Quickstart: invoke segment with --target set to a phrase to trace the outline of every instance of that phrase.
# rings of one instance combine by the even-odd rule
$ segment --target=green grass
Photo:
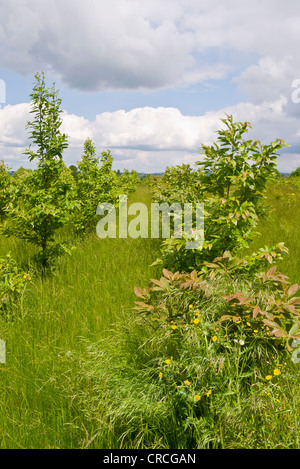
[[[278,270],[281,271],[290,278],[293,283],[300,283],[300,271],[299,267],[300,253],[299,232],[300,234],[300,188],[295,185],[297,181],[283,178],[276,183],[268,187],[264,204],[264,214],[259,221],[257,228],[258,233],[255,237],[248,250],[243,253],[255,252],[266,245],[270,247],[280,242],[284,242],[285,246],[289,248],[289,254],[284,256],[283,260],[278,262]]]
[[[12,322],[0,318],[0,338],[6,342],[6,364],[0,364],[1,381],[0,424],[0,448],[79,448],[89,432],[89,424],[80,415],[69,397],[68,390],[71,382],[76,375],[76,355],[83,351],[82,339],[94,341],[104,336],[111,324],[124,320],[124,316],[132,308],[135,297],[133,290],[135,285],[147,283],[153,271],[149,266],[157,255],[159,246],[157,240],[145,239],[100,239],[93,233],[74,248],[71,255],[61,259],[57,272],[48,278],[34,277],[32,285],[23,297],[22,309]],[[9,252],[20,264],[27,265],[34,249],[18,240],[0,238],[1,256]],[[148,190],[142,186],[131,199],[149,203]]]
[[[153,377],[158,370],[150,364],[168,351],[163,335],[155,338],[141,322],[136,323],[133,309],[135,298],[133,291],[134,285],[145,286],[155,274],[150,265],[159,255],[159,241],[148,239],[100,239],[93,233],[77,244],[70,255],[61,259],[57,270],[53,276],[42,278],[36,275],[31,286],[25,293],[18,313],[13,320],[0,319],[0,338],[6,342],[6,364],[0,364],[0,448],[86,448],[149,447],[166,448],[171,443],[177,448],[187,442],[186,435],[189,429],[178,426],[178,416]],[[279,404],[276,395],[269,400],[264,389],[253,387],[247,399],[238,407],[220,396],[219,412],[215,419],[188,421],[190,426],[195,425],[202,447],[299,447],[299,392],[299,367],[288,365],[282,374],[285,378]],[[284,241],[290,252],[279,264],[280,270],[291,278],[292,282],[300,282],[299,268],[299,188],[283,182],[268,189],[267,200],[268,208],[258,227],[259,234],[248,249],[253,252],[265,245],[271,245]],[[26,268],[35,249],[14,238],[0,238],[0,258],[8,252]],[[141,185],[130,201],[150,203],[149,191]],[[193,354],[192,342],[186,352]],[[269,364],[263,363],[262,368],[267,370]]]

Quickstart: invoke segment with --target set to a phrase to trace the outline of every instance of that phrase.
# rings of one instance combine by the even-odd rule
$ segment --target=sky
[[[252,128],[246,136],[267,144],[279,138],[284,139],[289,146],[281,150],[278,159],[278,171],[289,173],[300,166],[300,2],[293,0],[254,0],[250,2],[233,0],[75,0],[0,0],[0,157],[12,171],[20,167],[34,167],[23,153],[29,142],[26,124],[30,119],[30,96],[35,74],[44,72],[49,88],[54,82],[62,102],[62,129],[68,136],[69,147],[63,155],[67,165],[75,164],[80,160],[85,139],[89,137],[94,141],[98,155],[109,149],[114,159],[114,169],[125,169],[148,173],[161,172],[167,167],[188,163],[192,165],[203,158],[198,151],[202,144],[212,144],[217,138],[216,131],[224,126],[220,120],[230,113],[236,121],[250,121]]]

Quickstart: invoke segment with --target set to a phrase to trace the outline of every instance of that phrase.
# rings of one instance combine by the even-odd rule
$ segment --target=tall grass
[[[48,277],[34,276],[32,284],[22,299],[19,313],[9,323],[0,317],[0,338],[6,342],[6,364],[0,364],[1,381],[0,422],[0,448],[79,448],[89,435],[89,423],[79,412],[67,391],[71,381],[75,379],[77,366],[76,359],[77,354],[83,351],[82,339],[94,341],[104,336],[111,324],[121,322],[132,307],[134,299],[134,285],[147,283],[154,269],[149,267],[158,252],[159,245],[157,240],[145,239],[100,239],[93,232],[81,242],[77,242],[70,256],[62,258],[55,273]],[[0,238],[0,251],[2,256],[9,252],[23,266],[30,266],[30,259],[35,249],[14,238]],[[131,199],[149,203],[148,190],[141,185]]]
[[[286,178],[280,178],[276,183],[269,186],[266,192],[266,198],[263,207],[263,212],[260,218],[257,228],[258,233],[255,237],[248,250],[242,252],[244,253],[255,252],[266,245],[270,247],[280,242],[284,242],[289,249],[289,253],[282,261],[278,261],[278,268],[294,282],[300,284],[300,271],[299,267],[300,251],[299,235],[300,231],[300,185],[296,178],[292,179]],[[298,188],[296,184],[299,184]]]
[[[177,404],[157,378],[157,363],[173,351],[164,334],[157,334],[132,311],[135,298],[133,291],[134,285],[145,286],[156,273],[149,266],[159,255],[159,240],[143,239],[99,239],[94,232],[81,241],[77,241],[71,255],[61,259],[56,272],[48,277],[34,276],[32,285],[23,295],[19,313],[9,321],[0,317],[0,338],[6,342],[6,363],[0,364],[0,448],[179,448],[192,446],[196,440],[199,447],[240,448],[299,448],[299,366],[288,361],[282,373],[281,390],[272,387],[270,397],[266,386],[251,386],[247,396],[241,394],[238,406],[232,388],[235,383],[233,373],[226,377],[224,384],[229,395],[220,393],[216,413],[210,415],[208,406],[207,419],[197,418],[192,412],[181,416]],[[284,241],[290,251],[279,268],[295,282],[299,281],[299,190],[285,183],[278,183],[276,187],[270,187],[267,196],[267,208],[258,228],[259,233],[249,248],[253,252],[266,244],[270,245]],[[14,238],[0,238],[0,257],[8,252],[24,267],[28,267],[35,249]],[[150,203],[150,193],[142,184],[129,201]],[[184,371],[194,373],[200,371],[191,367],[189,359],[194,353],[192,340],[186,346]],[[259,365],[264,372],[279,359],[284,363],[284,356],[265,359]],[[73,240],[70,232],[60,234],[68,236],[71,245]],[[215,362],[226,358],[218,356]],[[218,306],[210,304],[211,310]]]

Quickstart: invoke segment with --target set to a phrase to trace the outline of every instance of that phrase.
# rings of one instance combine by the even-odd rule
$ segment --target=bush
[[[163,243],[162,256],[163,265],[169,269],[190,271],[201,266],[201,263],[222,255],[226,250],[234,254],[242,248],[247,248],[254,235],[261,204],[267,184],[276,177],[276,165],[277,151],[285,145],[285,141],[278,139],[267,146],[256,140],[245,140],[243,136],[251,126],[248,122],[242,123],[234,123],[232,116],[220,120],[225,124],[225,129],[217,131],[218,135],[217,142],[210,146],[202,145],[204,160],[195,164],[203,169],[193,171],[185,165],[172,170],[168,169],[165,175],[152,186],[155,201],[171,203],[195,202],[204,203],[205,235],[202,249],[185,249],[187,237],[184,232],[184,225],[182,238],[172,236]],[[194,221],[193,230],[198,229]],[[193,236],[197,236],[196,230]]]
[[[24,293],[28,285],[32,282],[31,277],[32,273],[22,271],[18,266],[15,260],[11,256],[9,253],[5,257],[0,259],[0,313],[8,315],[16,309],[19,305],[19,301]]]
[[[290,177],[300,177],[300,167],[297,168],[297,169],[293,171],[290,175]]]

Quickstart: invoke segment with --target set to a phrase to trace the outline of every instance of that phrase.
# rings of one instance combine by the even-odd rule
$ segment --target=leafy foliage
[[[285,145],[285,141],[278,139],[267,146],[256,140],[245,140],[243,136],[251,126],[248,122],[242,123],[235,123],[231,115],[221,121],[225,124],[225,128],[217,131],[218,135],[217,142],[210,146],[202,145],[204,159],[195,164],[203,169],[193,171],[186,165],[172,170],[168,169],[166,176],[161,179],[153,189],[156,202],[161,200],[169,203],[187,201],[204,203],[205,231],[205,237],[202,250],[189,250],[185,249],[186,238],[176,239],[174,236],[164,242],[162,259],[166,268],[184,270],[192,270],[200,266],[203,261],[207,261],[220,255],[227,250],[233,254],[243,247],[247,247],[255,232],[261,200],[263,199],[266,186],[269,181],[276,177],[275,169],[276,165],[277,151]]]
[[[82,236],[89,230],[95,227],[96,221],[96,210],[98,205],[103,202],[112,203],[116,206],[118,205],[118,198],[119,194],[127,194],[134,191],[140,182],[135,172],[130,172],[126,169],[120,177],[112,170],[113,158],[109,150],[102,152],[100,157],[96,157],[96,148],[92,140],[89,137],[84,144],[84,149],[81,160],[78,164],[78,171],[76,174],[77,196],[78,206],[74,213],[74,222],[75,230],[78,235]]]
[[[297,168],[297,169],[293,171],[290,175],[290,177],[300,177],[300,167]]]
[[[0,161],[0,222],[3,222],[5,217],[7,214],[7,207],[9,202],[11,198],[11,193],[10,189],[11,187],[11,177],[8,172],[8,170],[4,163],[4,161]]]
[[[112,171],[112,158],[109,152],[101,154],[101,167],[99,166],[100,158],[96,156],[96,149],[92,140],[88,138],[84,144],[84,149],[81,160],[78,164],[78,171],[76,176],[77,194],[78,205],[74,215],[74,223],[77,234],[83,235],[89,227],[93,226],[93,222],[95,222],[95,217],[97,205],[107,196],[109,198],[108,202],[115,201],[112,195],[114,174]]]
[[[26,273],[21,270],[18,266],[16,262],[9,253],[5,257],[0,259],[0,312],[7,312],[8,307],[11,308],[17,304],[18,300],[22,295],[27,287],[31,282],[31,273]]]
[[[58,97],[58,92],[52,87],[49,91],[46,87],[43,74],[36,74],[36,79],[31,96],[32,100],[31,112],[34,116],[33,122],[28,122],[27,127],[30,131],[29,137],[35,145],[34,151],[30,147],[25,151],[30,161],[37,160],[37,168],[20,181],[15,190],[12,201],[9,206],[10,216],[5,231],[7,235],[14,235],[40,248],[36,258],[43,267],[48,267],[54,263],[56,258],[66,252],[66,244],[54,241],[56,232],[69,221],[70,215],[74,207],[74,188],[70,170],[66,168],[62,158],[63,151],[67,146],[67,137],[59,131],[62,123],[60,116],[60,107],[61,101]]]

